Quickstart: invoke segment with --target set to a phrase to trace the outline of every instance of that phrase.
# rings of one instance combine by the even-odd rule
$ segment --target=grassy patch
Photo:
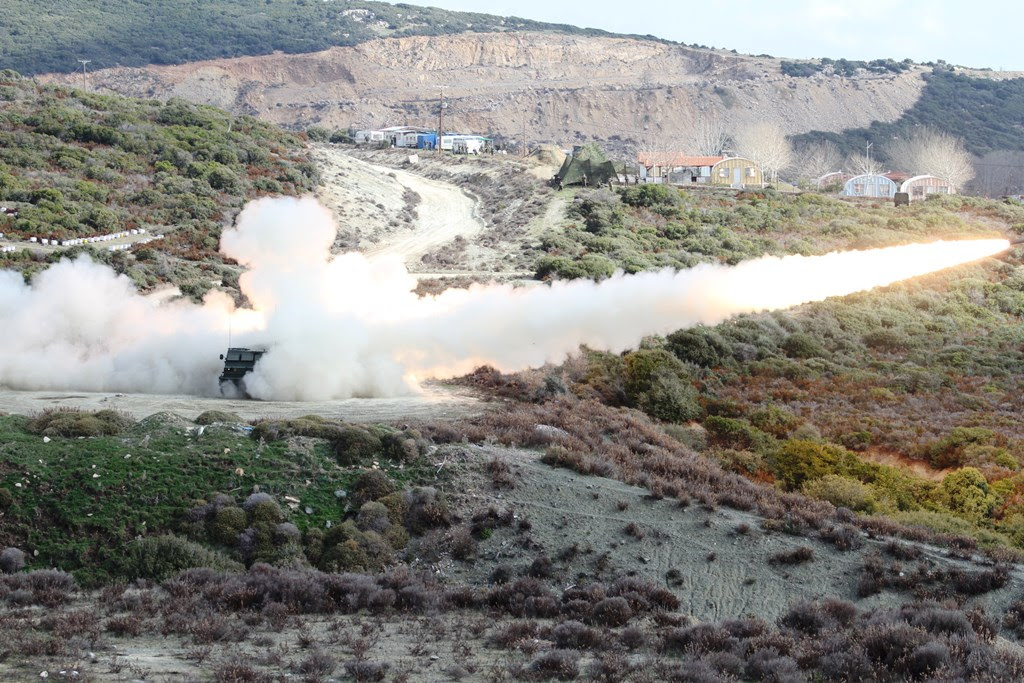
[[[0,416],[0,488],[11,493],[0,528],[0,545],[20,547],[28,552],[30,567],[57,567],[74,572],[85,585],[100,582],[117,573],[119,560],[135,537],[178,531],[187,510],[199,501],[224,492],[241,501],[257,487],[284,504],[285,495],[298,500],[288,517],[302,531],[341,522],[353,480],[375,459],[399,487],[424,478],[429,467],[422,463],[391,463],[383,453],[365,454],[350,467],[338,465],[333,449],[322,440],[298,437],[275,441],[255,440],[238,426],[207,425],[199,435],[196,425],[165,413],[148,418],[120,436],[48,437],[49,441],[29,430],[33,421],[21,416]]]

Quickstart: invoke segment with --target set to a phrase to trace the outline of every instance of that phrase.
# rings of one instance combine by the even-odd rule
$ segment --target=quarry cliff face
[[[329,128],[436,125],[439,93],[444,88],[446,128],[519,137],[525,127],[530,140],[566,143],[595,138],[628,144],[653,144],[681,136],[689,122],[701,112],[714,112],[733,130],[755,120],[770,119],[788,133],[866,126],[874,120],[893,121],[915,102],[924,86],[921,67],[899,75],[866,75],[850,78],[820,75],[796,79],[780,73],[778,58],[738,56],[730,52],[614,37],[578,37],[541,33],[494,33],[382,39],[355,46],[299,55],[280,54],[141,68],[111,68],[88,74],[88,88],[139,97],[179,97],[253,115],[289,127],[325,126]],[[82,86],[82,74],[43,76],[46,80]]]

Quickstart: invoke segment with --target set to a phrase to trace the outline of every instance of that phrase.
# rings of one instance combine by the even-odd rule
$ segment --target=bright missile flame
[[[1006,239],[987,239],[983,240],[943,241],[858,251],[834,252],[822,256],[810,257],[797,255],[778,258],[762,258],[739,264],[725,281],[717,283],[715,290],[709,293],[715,302],[727,307],[738,304],[750,310],[776,309],[877,287],[984,258],[1007,250],[1011,244]]]
[[[983,258],[1010,248],[1004,239],[940,242],[813,256],[764,257],[736,265],[704,264],[687,270],[618,274],[604,281],[564,281],[524,288],[489,283],[421,299],[413,293],[415,282],[398,258],[369,260],[357,253],[330,256],[337,229],[329,212],[312,199],[276,198],[252,201],[222,238],[222,251],[248,269],[238,281],[251,306],[238,310],[224,292],[210,291],[202,305],[139,295],[129,279],[83,256],[55,264],[26,284],[20,274],[0,270],[0,320],[4,320],[4,343],[0,345],[0,384],[9,388],[214,394],[229,329],[235,346],[261,346],[268,350],[246,382],[253,397],[283,400],[323,400],[362,396],[391,396],[414,391],[419,380],[463,374],[485,363],[508,372],[562,361],[583,346],[614,352],[635,348],[645,336],[665,333],[696,324],[716,324],[736,314],[784,308],[878,286]]]
[[[644,336],[669,332],[697,324],[715,324],[737,314],[782,309],[877,287],[993,255],[1010,248],[1007,239],[947,241],[811,256],[762,257],[732,266],[705,263],[684,271],[669,270],[628,275],[619,274],[599,283],[583,280],[553,283],[549,288],[516,289],[502,284],[447,291],[421,305],[431,315],[403,321],[404,328],[418,343],[393,350],[396,357],[420,379],[457,376],[486,363],[506,372],[562,361],[581,346],[617,352],[635,347]]]

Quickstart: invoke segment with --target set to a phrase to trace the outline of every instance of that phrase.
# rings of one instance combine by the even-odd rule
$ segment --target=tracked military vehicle
[[[219,378],[220,388],[222,395],[233,397],[240,396],[244,398],[250,398],[245,386],[244,379],[253,369],[266,350],[262,350],[236,347],[230,347],[226,354],[221,354],[220,359],[224,361],[224,368]]]

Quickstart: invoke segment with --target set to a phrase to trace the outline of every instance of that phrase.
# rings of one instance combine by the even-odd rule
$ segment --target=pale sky
[[[788,0],[780,2],[704,0],[650,0],[626,2],[619,0],[404,0],[410,4],[477,12],[604,29],[615,33],[648,34],[675,41],[729,49],[748,54],[768,53],[776,57],[804,58],[823,57],[869,60],[877,58],[912,59],[917,62],[944,60],[953,64],[999,70],[1024,70],[1024,50],[1020,49],[1024,24],[1024,3],[1004,0],[875,0],[838,2],[831,0]]]

